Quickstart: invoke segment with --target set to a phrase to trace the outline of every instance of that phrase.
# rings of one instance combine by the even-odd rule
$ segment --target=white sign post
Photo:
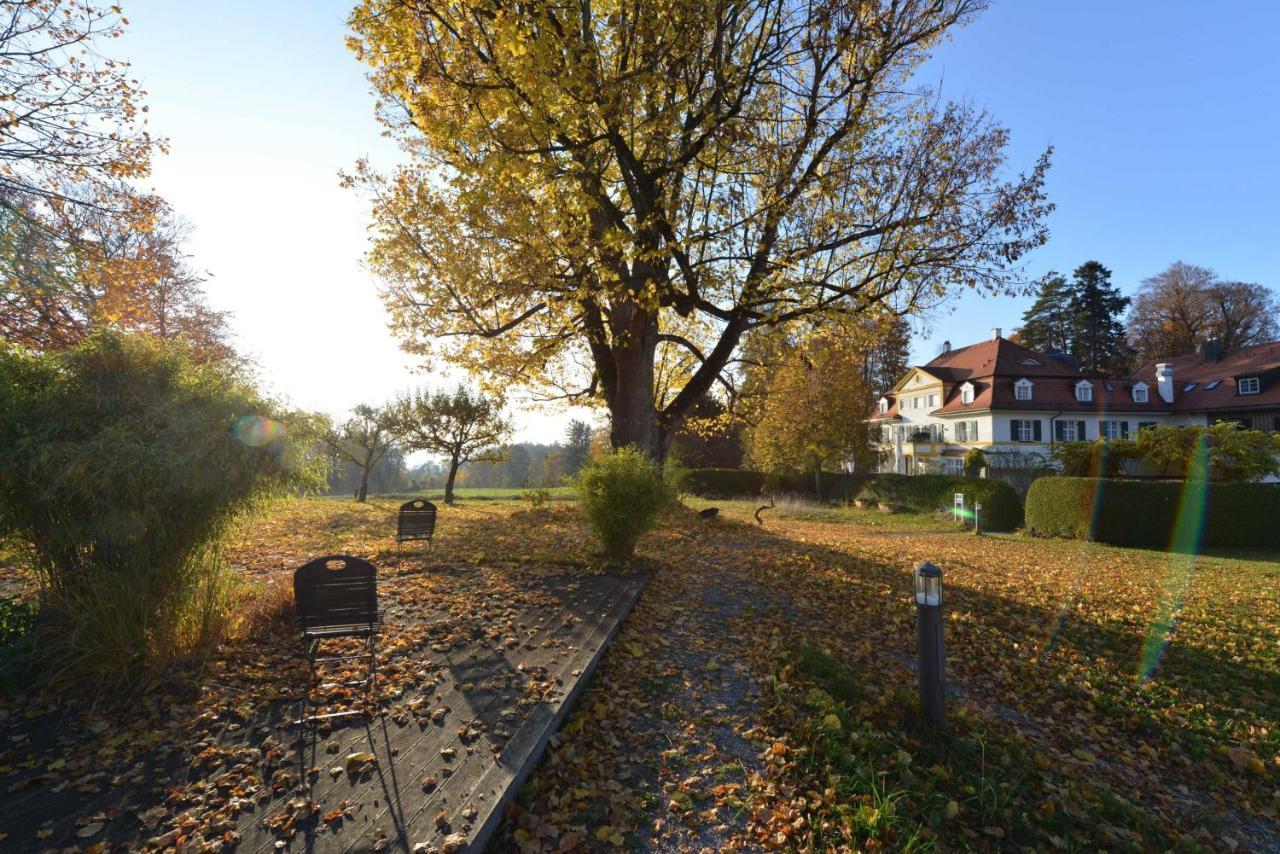
[[[963,518],[964,508],[964,497],[963,493],[955,493],[953,505],[953,521],[957,523],[961,522]]]

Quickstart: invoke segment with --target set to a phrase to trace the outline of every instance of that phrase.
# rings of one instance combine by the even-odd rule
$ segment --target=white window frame
[[[883,414],[887,413],[889,408],[889,401],[885,398],[881,398],[879,402],[879,412]]]
[[[1076,436],[1077,422],[1074,420],[1060,420],[1061,428],[1062,441],[1067,442],[1074,442],[1080,439]]]
[[[912,398],[912,409],[919,409],[921,405],[922,398],[920,396],[916,396]]]
[[[959,421],[955,427],[955,440],[958,442],[965,442],[969,441],[967,433],[968,429],[968,424],[964,421]]]
[[[958,476],[963,474],[963,459],[956,457],[943,457],[944,469],[944,473],[951,476]]]
[[[1251,395],[1260,393],[1260,377],[1245,377],[1238,380],[1237,393],[1241,395]]]
[[[1102,420],[1100,423],[1100,437],[1106,440],[1118,440],[1124,437],[1120,420]]]
[[[970,383],[964,383],[961,388],[961,400],[962,404],[971,404],[974,399],[974,386]]]
[[[1077,401],[1082,402],[1092,402],[1092,397],[1093,385],[1086,380],[1082,380],[1075,385],[1075,396]]]
[[[1030,419],[1014,419],[1014,423],[1017,427],[1017,442],[1034,442],[1034,421]]]
[[[1032,382],[1024,378],[1016,381],[1014,385],[1015,391],[1015,399],[1019,401],[1028,401],[1032,400]]]
[[[1149,402],[1149,387],[1144,383],[1137,383],[1132,390],[1132,398],[1135,403],[1145,403]]]
[[[979,420],[972,420],[968,423],[970,424],[969,437],[968,442],[980,442],[979,425]]]

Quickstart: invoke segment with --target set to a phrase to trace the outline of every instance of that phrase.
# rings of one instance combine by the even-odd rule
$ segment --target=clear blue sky
[[[1142,280],[1179,259],[1213,268],[1223,277],[1280,287],[1280,170],[1280,53],[1274,40],[1280,29],[1280,3],[1272,1],[1209,3],[1187,0],[1086,2],[1082,0],[996,0],[991,9],[942,48],[925,74],[942,81],[944,92],[986,108],[1012,131],[1011,165],[1027,168],[1048,144],[1056,149],[1047,189],[1057,208],[1050,220],[1051,241],[1028,258],[1028,272],[1037,275],[1054,268],[1068,275],[1081,263],[1094,258],[1113,271],[1113,282],[1130,295]],[[982,299],[966,296],[934,320],[912,350],[917,362],[933,357],[945,338],[958,345],[985,338],[991,327],[1016,328],[1031,299]]]
[[[379,137],[363,72],[343,45],[347,0],[225,0],[217,5],[136,0],[125,4],[131,32],[109,49],[132,61],[148,89],[153,129],[171,138],[172,153],[158,161],[152,183],[195,227],[195,262],[215,275],[208,286],[214,304],[232,310],[240,346],[259,360],[265,382],[300,405],[339,414],[358,402],[382,400],[412,385],[450,380],[417,374],[387,332],[375,284],[361,266],[367,216],[359,197],[337,187],[337,172],[364,155],[388,164],[398,156],[394,146]],[[1050,243],[1027,260],[1030,276],[1054,269],[1068,273],[1085,260],[1099,259],[1126,293],[1176,259],[1209,266],[1226,277],[1280,286],[1280,176],[1276,162],[1280,146],[1280,2],[997,0],[992,9],[941,49],[924,73],[949,95],[981,105],[1012,130],[1011,167],[1028,168],[1047,144],[1056,148],[1048,193],[1057,204]],[[928,360],[947,338],[957,346],[986,337],[991,327],[1016,328],[1029,299],[965,297],[934,318],[913,347],[916,361]],[[568,415],[519,411],[520,438],[548,441],[560,435]]]

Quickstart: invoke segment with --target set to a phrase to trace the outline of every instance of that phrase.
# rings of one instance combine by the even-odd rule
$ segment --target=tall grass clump
[[[579,504],[609,560],[623,560],[631,556],[640,537],[655,526],[660,512],[669,500],[669,490],[664,483],[661,470],[649,457],[635,447],[625,447],[599,457],[581,470],[575,480]]]
[[[35,631],[35,651],[42,681],[51,691],[75,687],[102,692],[136,686],[178,659],[207,651],[227,627],[232,581],[220,557],[223,540],[233,522],[269,498],[317,483],[321,461],[303,452],[304,443],[287,441],[285,423],[249,382],[229,363],[195,363],[181,346],[105,332],[72,349],[56,354],[35,354],[16,347],[0,347],[0,530],[24,555],[40,581],[39,619]]]

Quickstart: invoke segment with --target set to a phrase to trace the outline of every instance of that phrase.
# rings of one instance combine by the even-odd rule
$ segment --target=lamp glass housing
[[[926,562],[916,566],[914,573],[914,590],[917,605],[923,607],[941,607],[943,602],[942,577],[942,570],[935,565]]]

